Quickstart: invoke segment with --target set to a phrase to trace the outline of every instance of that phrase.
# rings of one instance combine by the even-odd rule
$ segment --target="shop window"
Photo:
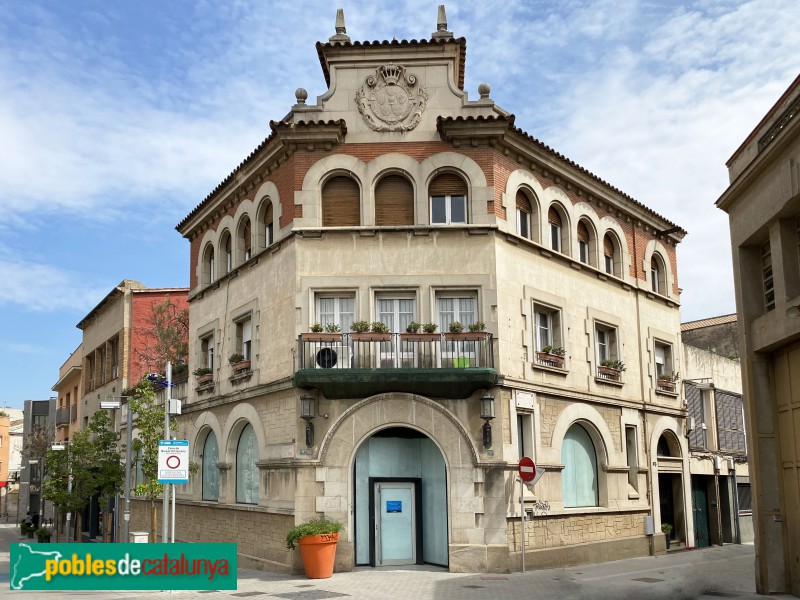
[[[598,474],[596,452],[591,437],[584,427],[576,423],[571,426],[565,435],[562,446],[561,461],[564,466],[562,473],[562,480],[564,504],[565,508],[594,506],[598,506]]]

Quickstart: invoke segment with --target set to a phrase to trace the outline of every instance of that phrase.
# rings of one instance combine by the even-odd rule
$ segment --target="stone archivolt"
[[[377,68],[373,75],[369,75],[362,86],[356,91],[355,98],[357,107],[367,125],[375,131],[410,131],[418,125],[426,106],[428,95],[423,86],[419,85],[416,75],[409,72],[402,66],[390,63]]]

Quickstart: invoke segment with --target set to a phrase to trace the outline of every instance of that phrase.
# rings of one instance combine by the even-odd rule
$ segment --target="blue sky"
[[[335,8],[344,6],[348,33],[353,40],[427,39],[436,27],[436,3],[412,0],[395,2],[153,1],[121,2],[95,1],[49,2],[0,0],[0,281],[0,361],[3,377],[0,405],[21,406],[24,399],[48,398],[61,365],[81,341],[75,324],[122,279],[135,279],[151,287],[188,286],[189,246],[173,227],[269,133],[268,122],[288,113],[297,87],[307,88],[310,100],[326,91],[314,44],[334,34]],[[497,1],[446,3],[449,30],[467,38],[466,90],[474,100],[479,82],[489,82],[495,102],[518,117],[515,124],[689,231],[678,250],[683,319],[688,321],[735,311],[726,217],[713,204],[727,185],[726,160],[800,71],[800,13],[796,0],[625,1]]]

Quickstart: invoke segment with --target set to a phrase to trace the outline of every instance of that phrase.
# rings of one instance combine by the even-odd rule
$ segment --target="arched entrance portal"
[[[686,517],[684,510],[683,477],[683,464],[679,442],[671,431],[664,431],[657,441],[656,451],[658,466],[658,487],[661,523],[671,525],[672,529],[669,535],[670,540],[679,543],[685,543]]]
[[[355,502],[355,564],[377,566],[427,563],[448,567],[447,487],[445,461],[437,445],[426,435],[412,428],[396,426],[380,430],[365,440],[356,452],[353,475]]]

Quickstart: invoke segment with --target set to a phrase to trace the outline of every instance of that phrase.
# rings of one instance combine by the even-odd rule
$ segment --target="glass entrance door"
[[[382,482],[374,484],[376,536],[375,543],[375,561],[377,566],[416,564],[416,523],[415,484],[411,482]]]

